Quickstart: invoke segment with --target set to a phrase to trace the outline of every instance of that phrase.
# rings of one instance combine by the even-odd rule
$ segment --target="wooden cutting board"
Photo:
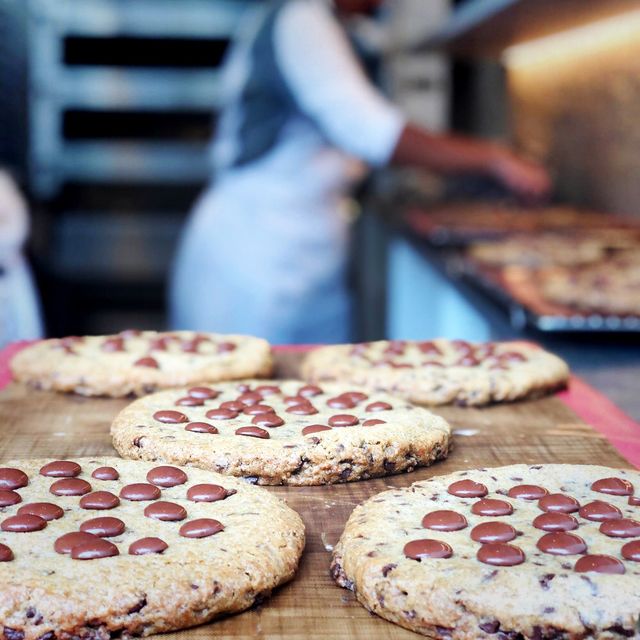
[[[368,613],[348,591],[338,588],[328,576],[330,553],[355,505],[386,488],[403,487],[428,477],[466,468],[522,463],[595,463],[617,467],[630,466],[601,435],[585,424],[557,398],[548,398],[480,409],[451,407],[437,409],[454,427],[454,449],[447,460],[413,473],[366,481],[323,487],[296,488],[280,487],[266,488],[286,500],[303,518],[307,528],[307,544],[296,579],[279,590],[261,606],[245,613],[187,631],[163,636],[169,639],[197,640],[207,638],[303,638],[323,640],[337,640],[358,638],[391,640],[420,637]],[[111,445],[108,431],[112,419],[129,400],[92,399],[32,390],[12,383],[0,393],[0,460],[31,457],[61,458],[79,456],[116,455]],[[281,353],[277,355],[279,377],[295,377],[301,355]]]

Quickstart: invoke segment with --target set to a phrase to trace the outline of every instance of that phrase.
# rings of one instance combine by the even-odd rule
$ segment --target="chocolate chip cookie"
[[[309,385],[299,381],[251,381],[224,383],[161,392],[136,400],[117,416],[111,427],[114,448],[124,457],[191,465],[226,474],[248,478],[260,485],[313,485],[344,482],[410,471],[445,457],[449,448],[450,428],[444,419],[398,398],[335,384]]]
[[[14,379],[41,388],[92,396],[125,396],[129,394],[141,395],[159,389],[181,386],[194,383],[267,376],[272,372],[271,346],[264,340],[247,336],[208,334],[183,331],[167,333],[129,330],[116,335],[106,336],[74,337],[46,340],[28,347],[16,355],[10,363]]]
[[[533,640],[637,637],[640,605],[640,472],[607,468],[602,466],[552,465],[518,465],[453,473],[378,494],[355,509],[334,552],[331,571],[338,584],[354,591],[359,601],[372,612],[400,625],[433,638],[458,640],[485,639]]]
[[[559,358],[531,344],[516,342],[469,343],[463,340],[436,339],[431,341],[381,341],[359,344],[321,347],[309,353],[302,366],[303,377],[311,382],[338,381],[390,392],[415,402],[431,405],[453,404],[470,405],[481,405],[539,396],[550,392],[566,384],[569,373],[567,365]]]
[[[73,460],[23,460],[0,463],[0,636],[8,640],[69,640],[79,638],[131,637],[179,629],[207,622],[223,614],[241,612],[293,577],[304,546],[304,526],[298,515],[272,494],[236,479],[192,469],[111,458],[80,458]]]
[[[640,316],[640,257],[636,250],[623,252],[591,265],[581,267],[552,269],[540,272],[537,277],[543,297],[551,302],[575,309],[579,312],[608,315]]]

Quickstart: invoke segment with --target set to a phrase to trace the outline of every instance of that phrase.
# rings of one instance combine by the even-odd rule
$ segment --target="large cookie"
[[[432,341],[380,341],[360,344],[321,347],[309,353],[302,367],[303,377],[312,382],[339,381],[396,394],[415,402],[433,405],[449,404],[478,405],[540,396],[565,384],[568,378],[568,367],[561,359],[533,345],[520,342],[495,342],[474,344],[461,340],[436,339]]]
[[[640,498],[633,493],[640,490],[640,473],[597,466],[558,465],[513,466],[467,471],[418,482],[408,488],[381,492],[354,510],[333,555],[332,574],[340,585],[354,590],[358,599],[368,609],[393,622],[433,638],[458,640],[485,639],[531,640],[638,637],[640,602]]]
[[[92,396],[101,395],[116,397],[132,394],[140,395],[164,388],[176,387],[201,382],[211,382],[249,377],[268,376],[273,368],[270,347],[265,340],[247,336],[208,334],[183,331],[167,333],[128,330],[113,336],[70,337],[43,341],[26,348],[15,356],[10,364],[14,378],[40,388]]]
[[[497,240],[473,243],[467,250],[467,255],[484,264],[495,266],[519,265],[533,267],[552,265],[578,265],[592,263],[602,258],[606,253],[608,246],[606,234],[599,233],[587,234],[565,234],[544,233],[533,235],[517,235]],[[610,241],[615,241],[614,237],[609,235]],[[627,231],[620,234],[627,235]]]
[[[293,577],[304,545],[304,526],[299,516],[274,495],[241,481],[208,472],[112,458],[79,458],[74,461],[19,460],[0,464],[0,636],[8,640],[45,640],[98,639],[151,634],[205,623],[223,614],[241,611],[262,600],[271,590]]]
[[[451,429],[445,420],[395,397],[377,393],[369,394],[344,385],[328,384],[319,387],[296,381],[254,381],[161,392],[141,398],[124,409],[116,418],[111,427],[114,447],[123,457],[166,461],[178,464],[187,464],[231,475],[247,477],[260,484],[314,485],[351,481],[413,470],[447,456]]]
[[[542,295],[551,302],[574,308],[584,313],[592,313],[640,316],[640,257],[637,251],[624,252],[595,264],[576,268],[558,268],[541,272],[538,276],[540,283]]]

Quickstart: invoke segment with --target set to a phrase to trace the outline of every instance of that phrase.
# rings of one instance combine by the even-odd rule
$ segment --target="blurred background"
[[[350,35],[371,80],[414,121],[434,132],[457,131],[514,144],[518,151],[546,166],[555,183],[546,210],[524,207],[492,180],[470,177],[445,179],[410,169],[378,169],[354,191],[349,210],[353,231],[349,284],[355,310],[352,339],[448,337],[475,339],[522,336],[545,340],[567,354],[585,353],[585,345],[633,344],[640,325],[640,279],[635,261],[640,216],[640,4],[637,0],[394,0],[371,17],[351,23]],[[191,208],[211,176],[210,147],[221,106],[221,74],[225,58],[255,0],[0,0],[0,163],[21,191],[0,193],[0,235],[8,246],[0,256],[0,343],[20,338],[115,332],[127,327],[167,328],[167,283],[179,235]],[[611,233],[596,253],[607,274],[576,272],[553,272],[556,284],[564,277],[573,289],[586,277],[585,290],[611,288],[626,304],[553,298],[543,292],[549,268],[569,268],[559,256],[573,253],[576,234],[602,238]],[[475,243],[494,242],[501,246],[516,235],[515,253],[487,262],[468,248]],[[525,251],[517,242],[552,231],[562,238],[525,247],[534,260],[517,260]],[[602,356],[596,348],[588,365]]]

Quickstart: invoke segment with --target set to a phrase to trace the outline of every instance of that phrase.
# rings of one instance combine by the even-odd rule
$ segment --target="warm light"
[[[592,54],[613,46],[618,47],[628,42],[637,45],[640,41],[640,10],[634,10],[609,18],[509,47],[503,52],[503,61],[507,66],[512,67],[530,64],[552,64],[559,59],[564,60],[569,56],[575,56],[583,52]]]

